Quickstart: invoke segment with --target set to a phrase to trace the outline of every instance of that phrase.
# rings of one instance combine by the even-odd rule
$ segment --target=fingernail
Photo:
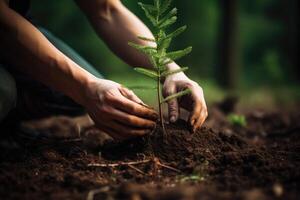
[[[192,121],[191,119],[191,126],[194,126],[195,120],[194,118]]]
[[[170,118],[170,122],[173,123],[175,123],[176,119],[176,117],[175,116],[171,116]]]

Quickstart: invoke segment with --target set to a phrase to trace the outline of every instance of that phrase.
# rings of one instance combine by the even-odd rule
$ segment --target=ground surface
[[[97,131],[93,129],[82,130],[83,134],[81,140],[71,140],[60,142],[53,142],[41,139],[42,142],[22,137],[7,137],[1,140],[0,147],[0,199],[96,199],[131,199],[135,200],[144,199],[250,199],[299,199],[300,193],[300,113],[297,109],[292,112],[266,112],[254,110],[247,114],[247,127],[243,128],[230,125],[222,113],[216,109],[211,109],[209,119],[203,128],[193,135],[186,130],[185,124],[181,122],[177,125],[168,126],[168,137],[162,138],[157,129],[158,136],[149,138],[143,141],[133,141],[136,146],[125,144],[110,144],[100,148],[98,143],[102,143],[102,139],[97,136]],[[58,131],[59,127],[51,127],[48,132]],[[56,122],[70,125],[64,119]],[[102,166],[92,166],[98,163]]]

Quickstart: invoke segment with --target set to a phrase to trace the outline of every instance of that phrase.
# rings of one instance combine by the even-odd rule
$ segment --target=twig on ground
[[[128,165],[128,167],[129,167],[144,175],[146,175],[146,173],[145,173],[141,170],[136,167],[135,167],[132,165]]]
[[[154,165],[162,167],[176,172],[180,173],[181,171],[173,167],[166,165],[162,163],[161,162],[158,158],[154,157],[156,158],[153,158]]]
[[[180,173],[181,171],[175,168],[161,163],[157,163],[158,166],[163,167],[170,170]]]
[[[157,174],[158,167],[157,166],[168,169],[174,171],[178,173],[182,172],[181,171],[175,168],[164,164],[160,162],[161,161],[157,158],[155,157],[151,159],[142,160],[140,161],[128,162],[110,163],[107,164],[93,163],[88,164],[88,167],[112,167],[127,166],[131,168],[144,175],[146,175],[146,173],[145,173],[139,169],[133,166],[136,165],[143,164],[151,162],[153,162],[154,166],[154,168],[156,172],[155,174]]]
[[[116,163],[104,164],[94,163],[88,164],[88,167],[116,167],[121,166],[136,165],[147,163],[148,163],[152,160],[147,159],[149,160],[144,160],[132,162],[122,162]]]

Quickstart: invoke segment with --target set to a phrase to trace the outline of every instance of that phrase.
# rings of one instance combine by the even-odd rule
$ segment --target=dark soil
[[[130,199],[134,200],[147,199],[244,199],[299,199],[300,191],[300,117],[299,110],[287,113],[282,111],[270,113],[271,112],[253,111],[247,115],[248,127],[236,127],[229,124],[223,114],[215,109],[211,109],[210,118],[202,129],[193,134],[190,133],[184,122],[167,126],[168,136],[163,136],[159,128],[150,137],[121,143],[115,143],[109,142],[104,145],[98,146],[97,130],[91,129],[86,130],[81,139],[57,142],[25,139],[17,133],[12,137],[7,137],[1,140],[0,147],[0,199],[90,199]],[[119,166],[106,166],[96,167],[89,164],[119,164]],[[139,162],[141,161],[149,161],[144,163],[127,165],[126,162]]]

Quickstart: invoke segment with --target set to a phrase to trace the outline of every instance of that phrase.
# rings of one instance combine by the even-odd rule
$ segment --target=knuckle
[[[129,108],[128,108],[131,113],[138,113],[138,108],[135,106],[129,106]]]
[[[167,85],[169,86],[164,86],[163,89],[163,94],[165,97],[168,96],[172,95],[175,91],[175,87],[172,85],[173,86]]]
[[[114,96],[111,91],[105,91],[103,94],[103,100],[106,102],[112,101],[114,98]]]
[[[177,110],[175,106],[171,107],[169,108],[171,109],[169,109],[171,113],[177,113]]]
[[[131,124],[133,124],[137,121],[131,116],[127,116],[126,119],[127,122]]]
[[[102,112],[105,113],[112,113],[113,111],[113,110],[110,106],[106,106],[104,105],[100,107]]]
[[[195,84],[194,82],[189,82],[185,84],[185,87],[188,88],[192,88],[196,85]]]

